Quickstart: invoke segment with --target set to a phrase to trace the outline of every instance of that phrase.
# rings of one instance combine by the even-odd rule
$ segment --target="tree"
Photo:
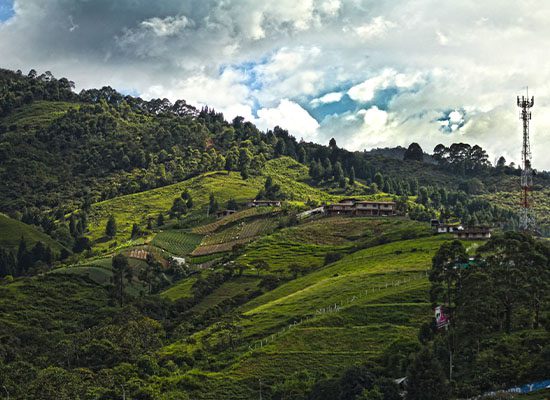
[[[406,160],[423,161],[423,151],[419,144],[414,142],[409,145],[409,146],[407,150],[405,151],[403,159]]]
[[[261,271],[266,271],[269,269],[269,265],[266,261],[262,260],[257,260],[252,263],[257,271],[257,275],[259,276]]]
[[[377,186],[377,188],[383,188],[384,184],[384,179],[383,175],[379,172],[377,172],[374,177],[374,182]]]
[[[142,233],[140,228],[138,224],[134,223],[132,227],[131,235],[131,239],[135,239],[140,236],[141,236]]]
[[[158,214],[157,219],[157,226],[159,226],[159,227],[164,225],[164,216],[162,212]]]
[[[213,192],[211,192],[209,198],[209,209],[208,207],[209,214],[214,214],[219,209],[219,205],[215,197]]]
[[[112,238],[116,236],[117,230],[117,224],[115,218],[113,214],[111,214],[107,222],[105,232],[107,237]]]
[[[432,268],[430,272],[429,278],[432,284],[430,291],[431,302],[435,303],[444,300],[448,310],[452,314],[452,308],[456,301],[456,293],[460,285],[461,269],[460,264],[468,263],[468,255],[462,243],[458,239],[451,242],[447,242],[440,246],[436,254],[432,260]]]
[[[337,147],[336,140],[333,138],[331,138],[329,142],[329,147],[331,148],[335,148]]]
[[[230,210],[237,210],[238,208],[238,204],[234,198],[230,198],[227,203],[227,209]]]
[[[407,391],[406,400],[445,400],[449,398],[450,394],[449,386],[442,368],[440,364],[434,356],[430,349],[425,346],[416,356],[407,373]]]
[[[355,184],[355,178],[356,180],[355,174],[355,170],[353,166],[352,166],[350,170],[349,181],[350,186],[354,186]]]
[[[496,164],[496,168],[499,169],[504,169],[504,168],[506,165],[506,158],[505,160],[504,156],[500,156]]]
[[[286,150],[286,146],[284,141],[282,138],[278,138],[275,148],[275,156],[278,157],[285,155]]]
[[[421,186],[419,190],[416,202],[425,206],[427,206],[429,202],[429,197],[427,188],[425,186]]]
[[[130,268],[127,257],[120,253],[113,257],[112,261],[112,265],[113,275],[112,280],[114,288],[114,296],[118,301],[120,306],[122,307],[124,301],[125,291],[124,292],[126,283],[130,283],[133,277],[132,269]]]

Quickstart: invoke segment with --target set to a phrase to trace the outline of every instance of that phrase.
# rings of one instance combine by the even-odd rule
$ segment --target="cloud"
[[[370,23],[358,26],[354,28],[355,33],[363,40],[369,40],[374,39],[378,37],[384,36],[388,31],[396,26],[396,24],[392,22],[387,20],[382,16],[377,16],[370,21]]]
[[[409,2],[365,2],[357,0],[317,0],[266,2],[251,0],[166,0],[158,3],[145,0],[47,0],[16,0],[8,20],[0,23],[0,52],[4,68],[46,71],[75,80],[78,89],[108,85],[147,97],[182,98],[193,104],[212,106],[229,117],[240,114],[264,127],[277,123],[289,129],[292,134],[323,142],[334,135],[339,144],[355,149],[376,146],[407,145],[414,140],[430,151],[438,142],[469,141],[490,149],[491,157],[505,154],[510,161],[520,160],[521,127],[514,98],[528,83],[536,98],[532,124],[533,163],[536,167],[550,169],[550,161],[542,151],[550,142],[550,117],[546,110],[550,105],[550,63],[546,50],[550,45],[550,3],[539,0],[509,3],[504,8],[497,0],[448,2],[443,4],[435,0],[416,0]]]
[[[319,123],[304,109],[298,104],[287,99],[282,99],[277,107],[273,108],[263,108],[257,111],[258,118],[254,120],[257,126],[264,130],[271,129],[277,125],[283,127],[291,132],[297,137],[309,141],[315,141],[317,138],[317,131],[319,127]]]
[[[180,16],[172,17],[170,16],[163,19],[156,17],[145,20],[141,22],[140,26],[145,29],[150,30],[157,36],[172,36],[177,34],[192,23],[184,16]]]
[[[326,94],[319,98],[314,99],[309,103],[314,107],[316,107],[322,104],[328,104],[338,102],[342,99],[344,93],[340,92],[332,92]]]

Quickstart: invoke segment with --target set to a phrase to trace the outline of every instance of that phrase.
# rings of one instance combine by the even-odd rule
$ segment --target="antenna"
[[[533,118],[530,110],[534,105],[534,97],[529,98],[527,86],[526,91],[526,97],[522,96],[517,96],[517,106],[521,109],[519,118],[522,120],[523,131],[522,162],[521,181],[520,179],[522,194],[520,216],[520,229],[526,231],[536,231],[536,224],[532,209],[532,197],[530,193],[533,187],[533,172],[531,166],[531,155],[529,133],[529,121]]]

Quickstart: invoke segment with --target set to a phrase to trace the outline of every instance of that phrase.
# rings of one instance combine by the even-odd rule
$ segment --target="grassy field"
[[[167,251],[172,254],[178,256],[184,256],[191,253],[200,243],[202,239],[201,235],[180,230],[170,230],[157,233],[151,243],[152,245]]]
[[[180,299],[185,298],[189,298],[193,297],[192,289],[192,285],[196,282],[200,275],[196,274],[181,280],[174,285],[162,292],[160,295],[174,301]]]
[[[144,226],[148,218],[155,218],[160,212],[167,213],[171,206],[174,199],[179,196],[186,189],[190,192],[195,205],[186,218],[197,225],[206,220],[206,212],[210,193],[214,194],[221,207],[231,198],[239,202],[244,202],[255,197],[265,182],[265,176],[253,176],[246,180],[242,179],[239,173],[209,172],[179,183],[139,193],[123,196],[108,200],[92,205],[89,217],[90,225],[90,234],[93,239],[103,238],[105,226],[110,214],[114,214],[118,227],[117,236],[113,239],[119,241],[127,240],[130,236],[132,224],[136,223]],[[326,198],[326,194],[320,190],[311,187],[306,184],[290,185],[291,179],[286,177],[286,169],[291,165],[301,165],[288,157],[268,161],[266,168],[267,173],[272,172],[277,174],[273,176],[275,182],[281,184],[294,199]],[[101,241],[96,248],[103,249],[108,247],[112,241]]]
[[[7,248],[13,251],[17,250],[21,238],[24,238],[27,243],[27,247],[33,246],[36,242],[41,241],[47,246],[51,247],[55,252],[59,252],[63,247],[63,246],[51,238],[51,237],[32,226],[11,218],[5,215],[0,213],[0,246]]]
[[[211,308],[216,306],[225,300],[230,299],[238,295],[245,294],[258,289],[259,278],[252,276],[240,276],[224,283],[210,294],[205,297],[201,302],[194,306],[192,310],[198,312],[203,312]]]
[[[282,381],[281,370],[286,376],[303,371],[314,371],[332,376],[340,373],[350,365],[377,357],[395,341],[416,342],[418,325],[429,319],[432,313],[427,294],[428,284],[425,272],[430,266],[433,253],[450,236],[435,236],[411,240],[406,240],[381,245],[355,252],[335,263],[287,283],[252,300],[238,308],[240,332],[238,349],[213,352],[217,342],[225,339],[217,324],[195,334],[192,341],[177,342],[165,347],[160,353],[164,355],[191,354],[207,345],[213,355],[209,365],[214,364],[219,372],[213,373],[207,365],[198,365],[192,374],[203,373],[209,393],[202,391],[192,392],[194,399],[214,399],[216,394],[236,390],[232,385],[249,385],[261,378],[266,385],[272,385]],[[197,306],[203,311],[217,304],[220,300],[236,294],[241,289],[239,280],[223,285]],[[234,398],[250,398],[243,395]]]
[[[285,269],[293,263],[309,268],[317,268],[321,266],[325,255],[329,252],[336,252],[347,253],[357,248],[370,246],[385,241],[393,241],[410,238],[431,235],[431,230],[427,224],[397,217],[393,218],[355,218],[338,216],[336,217],[322,218],[301,224],[295,227],[283,229],[271,235],[262,238],[248,246],[244,255],[239,258],[240,263],[248,264],[259,259],[267,261],[272,270]]]
[[[77,103],[46,101],[35,101],[31,103],[24,105],[6,117],[1,119],[2,123],[7,126],[14,124],[21,130],[27,131],[30,129],[36,129],[46,127],[52,122],[66,113],[70,108],[77,108],[81,105]]]

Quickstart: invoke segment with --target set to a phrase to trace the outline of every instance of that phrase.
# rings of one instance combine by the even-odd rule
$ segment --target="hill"
[[[34,227],[0,213],[0,246],[11,251],[17,251],[19,243],[22,238],[26,241],[29,247],[31,247],[39,241],[53,250],[58,253],[63,249],[63,246],[46,234],[40,231]]]

